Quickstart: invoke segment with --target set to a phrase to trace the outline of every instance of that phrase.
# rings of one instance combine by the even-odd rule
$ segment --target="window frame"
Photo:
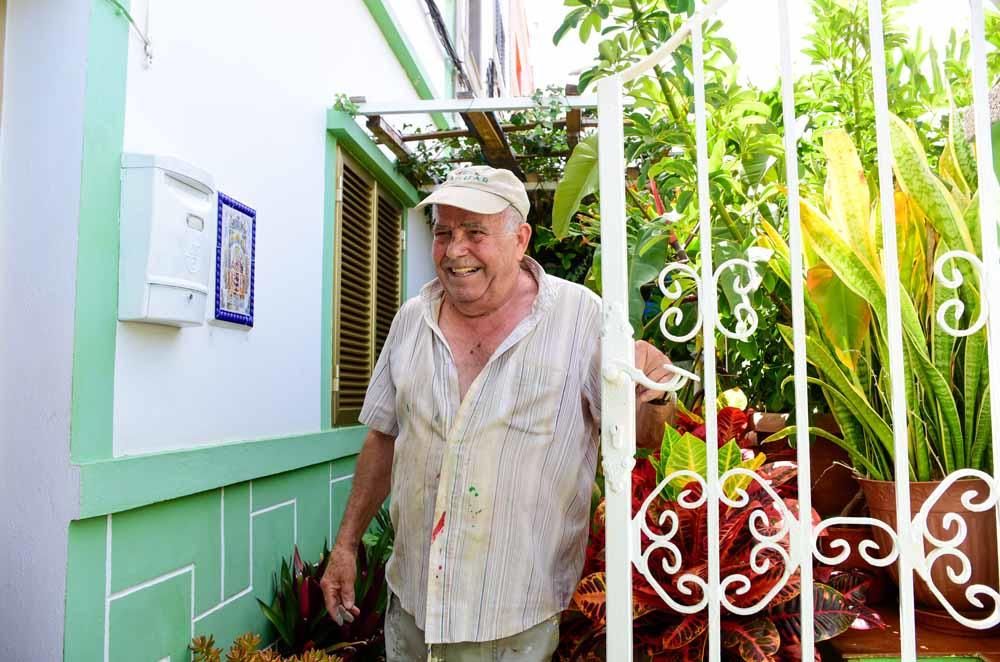
[[[342,146],[338,146],[336,156],[333,264],[331,351],[331,367],[332,377],[329,391],[330,427],[357,426],[360,407],[345,407],[340,401],[340,395],[344,392],[340,383],[340,367],[343,363],[343,335],[339,313],[344,302],[343,271],[345,262],[344,251],[344,172],[347,167],[370,188],[366,225],[363,230],[367,237],[370,247],[368,270],[368,290],[366,294],[369,309],[367,347],[369,377],[378,358],[377,335],[379,258],[378,220],[380,199],[384,198],[399,210],[397,219],[399,232],[397,248],[398,262],[396,266],[396,309],[403,303],[405,289],[405,240],[407,207],[389,188],[380,183],[379,178],[355,158]]]

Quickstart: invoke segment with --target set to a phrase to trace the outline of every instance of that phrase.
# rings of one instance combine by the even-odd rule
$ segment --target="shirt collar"
[[[558,279],[548,275],[537,261],[530,257],[526,256],[521,260],[521,268],[526,269],[532,276],[538,285],[538,291],[527,319],[533,323],[550,309],[555,299]],[[437,277],[422,287],[420,293],[425,318],[432,328],[437,328],[437,320],[444,293],[444,288]]]

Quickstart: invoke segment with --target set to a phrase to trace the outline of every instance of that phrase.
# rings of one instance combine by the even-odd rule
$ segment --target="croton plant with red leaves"
[[[743,608],[757,604],[783,581],[786,567],[781,555],[772,550],[760,555],[771,563],[762,575],[750,569],[751,552],[759,540],[752,535],[750,516],[755,511],[764,512],[766,525],[756,527],[762,535],[776,534],[782,526],[782,512],[760,482],[746,477],[728,480],[722,488],[730,497],[745,489],[748,499],[746,506],[733,507],[720,503],[720,533],[718,547],[721,577],[744,573],[752,582],[746,594],[726,593],[730,603]],[[722,607],[721,636],[724,660],[801,660],[799,649],[799,579],[796,571],[763,609],[750,616],[735,615]],[[633,628],[636,660],[705,660],[708,637],[707,610],[690,615],[678,613],[667,604],[639,571],[633,568]],[[678,502],[680,495],[689,504],[697,501],[702,489],[698,482],[670,481],[652,500],[646,514],[648,529],[661,535],[665,527],[658,524],[664,511],[673,511],[679,519],[679,529],[672,541],[681,550],[681,567],[675,575],[663,570],[663,549],[651,553],[648,566],[661,589],[679,605],[698,604],[702,595],[688,595],[679,589],[676,581],[686,573],[708,580],[707,505],[689,509]],[[603,660],[606,625],[604,498],[596,504],[582,577],[568,610],[563,614],[560,645],[554,660]],[[830,568],[816,567],[814,589],[814,629],[816,642],[827,640],[853,627],[885,628],[876,613],[865,606],[865,592],[872,579],[863,571],[837,572]],[[682,411],[674,427],[667,428],[662,449],[639,460],[633,472],[632,512],[636,513],[665,477],[683,468],[705,475],[704,424],[696,413]],[[768,484],[793,515],[799,514],[795,488],[796,466],[789,462],[765,463],[766,457],[752,450],[751,417],[739,408],[727,407],[719,409],[719,474],[738,466],[754,471],[762,482]],[[651,542],[644,534],[642,544],[646,548]]]

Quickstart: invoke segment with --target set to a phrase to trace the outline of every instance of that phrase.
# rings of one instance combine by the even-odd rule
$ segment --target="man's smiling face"
[[[531,234],[530,226],[525,223],[517,223],[520,219],[515,211],[510,209],[496,214],[479,214],[448,205],[437,205],[435,211],[433,255],[438,277],[450,301],[467,314],[482,315],[493,311],[505,302],[513,290]]]

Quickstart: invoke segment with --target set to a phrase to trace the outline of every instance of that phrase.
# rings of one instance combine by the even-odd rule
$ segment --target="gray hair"
[[[521,213],[512,205],[510,205],[501,212],[504,220],[504,227],[505,231],[515,232],[521,224],[526,223],[526,219],[522,217]]]

